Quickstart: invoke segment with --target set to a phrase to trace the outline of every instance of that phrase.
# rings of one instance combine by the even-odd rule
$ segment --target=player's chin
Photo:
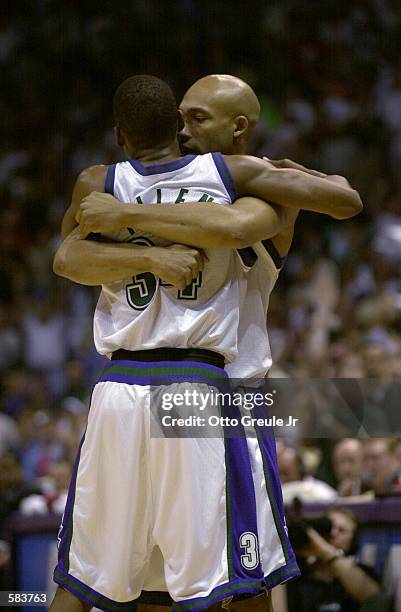
[[[180,146],[181,153],[184,155],[189,154],[193,154],[197,155],[202,153],[201,152],[195,145],[191,143],[192,144],[184,143],[186,144],[181,143]]]

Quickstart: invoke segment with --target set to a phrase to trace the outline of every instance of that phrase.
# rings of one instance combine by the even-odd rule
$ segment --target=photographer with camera
[[[292,541],[302,572],[302,578],[287,585],[288,612],[354,612],[373,595],[380,591],[380,585],[374,577],[369,567],[356,562],[352,555],[356,548],[357,519],[350,510],[343,508],[334,508],[327,511],[324,516],[313,521],[297,521],[289,526]]]

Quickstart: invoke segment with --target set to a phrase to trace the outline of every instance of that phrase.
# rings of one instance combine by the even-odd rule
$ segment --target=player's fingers
[[[176,284],[177,288],[181,290],[184,290],[189,283],[187,281],[185,277],[185,275],[182,275]]]
[[[197,277],[199,273],[203,268],[203,258],[199,255],[198,255],[191,266],[192,274],[192,278],[193,278]]]
[[[206,255],[202,250],[200,254],[201,255],[199,263],[199,269],[201,272],[204,268],[206,261],[208,261],[208,259]]]
[[[204,259],[204,254],[202,250],[201,249],[197,249],[192,251],[192,254],[195,260],[198,265],[201,265]]]
[[[267,157],[268,156],[263,156],[262,159],[267,162],[274,166],[275,167],[281,167],[281,160],[273,160]]]
[[[90,231],[85,227],[87,226],[80,226],[80,235],[81,239],[84,239],[89,235]]]
[[[185,286],[189,285],[192,281],[194,277],[194,274],[190,265],[184,270],[183,278],[184,276],[185,282]]]
[[[286,160],[282,160],[282,159],[280,160],[269,160],[272,165],[277,168],[288,168],[288,165],[286,164]]]

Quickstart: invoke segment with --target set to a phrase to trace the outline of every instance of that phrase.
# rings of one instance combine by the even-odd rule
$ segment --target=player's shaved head
[[[260,105],[257,96],[251,87],[243,80],[233,75],[217,74],[212,74],[204,77],[195,82],[189,89],[186,95],[191,94],[202,95],[206,96],[211,103],[224,107],[225,112],[231,114],[232,116],[243,115],[247,117],[252,128],[258,120],[260,112]]]
[[[226,154],[239,153],[244,153],[246,144],[252,131],[258,120],[260,111],[259,101],[253,89],[241,79],[235,76],[223,74],[212,74],[204,77],[195,82],[187,91],[181,103],[180,108],[184,120],[185,126],[180,135],[184,148],[200,153],[218,150]]]

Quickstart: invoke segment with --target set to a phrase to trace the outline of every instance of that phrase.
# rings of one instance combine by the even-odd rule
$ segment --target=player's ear
[[[125,145],[125,140],[123,135],[119,127],[118,126],[114,126],[113,130],[114,132],[115,138],[118,145],[123,146]]]
[[[183,130],[185,125],[182,112],[180,109],[178,109],[177,114],[177,131],[178,133],[182,131]]]
[[[234,123],[234,137],[238,138],[239,137],[243,135],[247,130],[249,126],[249,122],[247,117],[243,115],[240,115],[235,118]]]

